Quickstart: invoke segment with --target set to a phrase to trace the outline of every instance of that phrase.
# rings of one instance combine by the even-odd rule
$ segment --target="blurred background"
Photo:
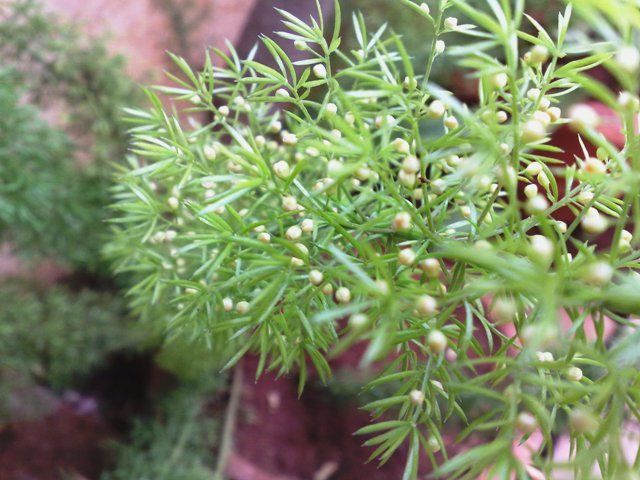
[[[366,461],[370,453],[352,433],[370,420],[356,407],[368,400],[358,391],[370,374],[355,368],[360,351],[349,352],[334,363],[335,378],[327,388],[313,381],[298,400],[296,379],[278,379],[267,373],[257,384],[254,380],[256,360],[249,356],[232,373],[222,373],[216,353],[180,337],[166,344],[161,328],[150,319],[139,319],[126,308],[126,279],[114,278],[101,253],[108,235],[108,205],[114,165],[126,161],[127,137],[122,108],[145,106],[141,86],[167,82],[164,71],[174,71],[167,50],[182,56],[196,69],[203,64],[206,46],[225,48],[225,39],[234,44],[242,58],[261,35],[279,29],[279,18],[273,7],[285,8],[303,19],[317,11],[313,0],[0,0],[0,480],[113,479],[349,480],[400,478],[404,463],[402,451],[381,468]],[[403,35],[417,65],[424,63],[429,33],[419,18],[390,0],[342,0],[344,47],[355,43],[349,35],[352,10],[365,9],[372,30],[385,21]],[[435,73],[436,79],[456,91],[462,98],[475,96],[475,86],[454,73],[445,59]],[[535,16],[543,20],[550,2],[540,1]],[[321,0],[326,16],[332,16],[332,1]],[[292,56],[302,55],[286,46]]]

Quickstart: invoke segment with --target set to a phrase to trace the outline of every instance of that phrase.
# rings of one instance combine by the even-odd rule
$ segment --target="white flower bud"
[[[549,207],[549,203],[545,197],[541,195],[535,195],[529,199],[526,206],[529,213],[533,214],[545,212]],[[528,185],[531,187],[536,185]]]
[[[536,177],[538,182],[544,189],[548,191],[550,186],[550,180],[547,175],[545,171],[541,171]]]
[[[416,302],[416,309],[419,315],[425,317],[430,317],[434,315],[437,311],[437,300],[429,295],[421,295]]]
[[[627,109],[638,110],[640,107],[640,100],[637,95],[627,91],[624,91],[619,93],[618,99],[618,103],[623,109]]]
[[[232,310],[233,308],[233,301],[231,298],[225,297],[222,302],[223,306],[223,309],[228,312]]]
[[[536,88],[532,88],[527,91],[526,95],[528,99],[532,101],[536,101],[540,96],[541,95],[541,91],[540,90]]]
[[[282,135],[282,141],[285,145],[289,145],[292,146],[297,144],[298,140],[297,136],[295,134],[288,132],[287,132]]]
[[[415,262],[416,254],[412,249],[408,248],[400,251],[398,255],[398,262],[405,266],[411,266]]]
[[[406,173],[413,174],[419,172],[421,167],[420,162],[415,156],[409,155],[403,160],[402,164],[402,168]]]
[[[567,225],[565,222],[561,221],[557,221],[555,222],[556,226],[560,232],[561,233],[563,234],[567,232]]]
[[[438,55],[443,53],[446,47],[446,45],[444,41],[442,40],[437,40],[435,46],[435,53]]]
[[[282,129],[282,124],[279,120],[275,120],[270,124],[269,129],[269,131],[272,133],[279,133]]]
[[[262,232],[258,234],[257,238],[260,242],[265,243],[270,243],[271,239],[270,233]]]
[[[621,69],[628,73],[633,73],[637,72],[640,67],[640,53],[636,47],[630,45],[619,48],[615,56],[615,61]]]
[[[287,197],[283,197],[282,204],[284,210],[287,211],[294,211],[298,210],[298,204],[296,198],[291,196],[285,196]]]
[[[505,167],[501,165],[498,169],[497,176],[500,181],[505,185],[514,185],[517,180],[517,174],[515,170],[510,164]]]
[[[573,129],[577,131],[581,131],[587,128],[595,128],[600,124],[601,118],[594,108],[586,104],[576,104],[571,107],[568,112],[568,116],[570,120],[570,124]]]
[[[444,123],[447,128],[451,130],[456,128],[460,125],[456,117],[452,116],[448,116],[445,120]]]
[[[502,89],[503,88],[507,85],[508,81],[508,75],[505,73],[498,73],[496,74],[491,76],[490,81],[491,85],[496,88],[498,89]]]
[[[470,207],[466,205],[464,205],[460,207],[461,216],[462,215],[466,220],[470,219],[472,215],[472,211]]]
[[[295,246],[295,247],[300,255],[301,253],[301,256],[306,258],[309,254],[309,250],[308,249],[304,244],[300,243],[296,243]]]
[[[515,301],[511,298],[498,297],[493,304],[491,310],[491,315],[493,316],[497,323],[513,322],[516,317],[518,313],[518,307]]]
[[[594,193],[592,191],[588,190],[584,190],[578,195],[577,200],[584,205],[588,204],[592,201],[594,197]]]
[[[445,352],[445,357],[447,361],[451,362],[455,362],[457,359],[458,355],[456,351],[450,348],[447,348]]]
[[[292,266],[297,267],[303,266],[304,265],[304,261],[301,259],[297,257],[292,257],[290,262]]]
[[[442,118],[446,110],[444,103],[438,100],[434,100],[429,106],[428,109],[429,113],[429,117],[433,119],[437,119]]]
[[[438,260],[434,258],[428,258],[419,262],[418,268],[425,273],[428,277],[432,278],[436,278],[440,275],[441,269],[440,264]]]
[[[553,256],[554,252],[554,246],[553,242],[546,237],[542,235],[533,235],[530,240],[531,247],[531,251],[534,257],[542,263],[546,263],[550,262]]]
[[[547,48],[541,45],[535,45],[529,52],[527,59],[527,63],[531,65],[539,65],[546,62],[549,57],[549,52]]]
[[[228,106],[224,105],[218,109],[219,114],[223,117],[227,117],[230,113],[230,110]]]
[[[369,318],[365,315],[360,313],[356,313],[349,318],[349,326],[354,330],[359,330],[367,326],[369,322]]]
[[[429,350],[433,353],[438,354],[444,352],[448,345],[447,339],[445,335],[440,331],[434,329],[429,332],[427,339],[427,345]]]
[[[436,438],[432,436],[430,436],[427,441],[427,445],[430,452],[435,453],[440,452],[441,448],[440,444]]]
[[[276,175],[277,176],[282,179],[285,179],[289,177],[290,173],[290,168],[287,162],[283,160],[282,160],[280,161],[279,161],[273,165],[273,170]]]
[[[551,104],[550,100],[548,98],[544,97],[540,99],[539,104],[539,109],[542,111],[546,112],[550,106]]]
[[[551,119],[550,115],[546,112],[541,111],[537,111],[533,113],[532,118],[535,120],[539,121],[543,126],[547,127],[551,123]]]
[[[203,150],[204,157],[208,160],[211,161],[215,160],[216,156],[217,156],[217,152],[215,147],[211,145],[206,145]]]
[[[334,103],[328,103],[325,108],[326,113],[331,116],[335,115],[337,113],[338,109],[337,105]]]
[[[446,29],[452,30],[457,28],[458,23],[458,19],[455,17],[449,17],[444,20],[443,24]]]
[[[530,143],[538,141],[542,139],[546,136],[546,132],[545,127],[540,121],[533,119],[526,121],[522,128],[521,136],[522,140],[526,143]]]
[[[261,135],[257,135],[255,138],[255,142],[257,147],[260,148],[264,147],[266,143],[266,139],[265,137]]]
[[[409,394],[409,399],[411,404],[414,406],[418,407],[422,406],[425,400],[425,396],[423,392],[419,390],[415,389],[417,390],[412,390]]]
[[[248,302],[246,301],[241,301],[236,305],[236,309],[238,313],[243,314],[247,313],[249,310],[250,306]]]
[[[389,286],[387,282],[383,280],[377,280],[376,279],[375,284],[377,291],[380,295],[387,295],[389,292]]]
[[[549,116],[551,120],[551,122],[555,123],[556,122],[561,118],[561,113],[562,115],[561,109],[557,107],[550,107],[546,112]]]
[[[326,68],[324,64],[315,64],[312,69],[314,74],[317,78],[324,79],[327,77],[327,72]]]
[[[522,433],[526,435],[534,432],[538,428],[538,423],[535,417],[531,413],[527,412],[520,412],[516,418],[515,427]]]
[[[336,294],[336,299],[338,303],[347,303],[351,301],[351,293],[349,289],[345,287],[341,287],[337,289]]]
[[[583,378],[583,373],[581,369],[577,367],[573,366],[568,369],[566,373],[566,377],[571,381],[578,382]]]
[[[403,83],[403,87],[408,90],[412,90],[416,88],[417,86],[417,80],[413,77],[405,76]]]
[[[537,175],[541,172],[542,172],[542,166],[540,163],[536,162],[532,162],[524,169],[524,173],[525,173],[530,176],[533,177]]]
[[[581,408],[579,408],[572,411],[569,418],[569,424],[572,430],[578,433],[594,433],[598,426],[598,421],[596,417],[590,412]]]
[[[397,138],[392,141],[392,144],[397,153],[408,154],[410,151],[410,146],[408,142],[402,138]]]
[[[434,193],[435,193],[439,195],[443,193],[446,189],[446,183],[443,179],[439,178],[440,179],[433,180],[431,183],[431,187]]]
[[[392,229],[400,231],[405,231],[410,229],[412,224],[410,214],[406,212],[399,212],[394,218],[392,224]]]
[[[508,120],[508,116],[506,112],[501,110],[497,112],[496,111],[495,118],[496,122],[500,124],[504,123]]]
[[[536,357],[539,362],[544,363],[552,363],[554,362],[554,358],[552,353],[550,352],[536,352]]]
[[[344,117],[344,119],[349,125],[353,125],[355,122],[355,115],[351,112],[347,112]]]
[[[600,261],[588,267],[583,276],[584,281],[592,285],[601,287],[610,283],[614,273],[614,269],[608,262]]]
[[[593,174],[600,175],[606,173],[606,167],[604,163],[600,160],[596,158],[588,158],[584,163],[582,169],[585,173],[589,174]]]
[[[176,197],[172,196],[173,197],[169,197],[168,202],[169,207],[174,210],[176,210],[179,206],[179,201]]]
[[[288,240],[296,240],[300,239],[302,235],[302,231],[299,227],[294,225],[294,226],[289,227],[286,232],[285,235]]]
[[[312,233],[314,229],[314,224],[313,220],[309,219],[304,219],[301,224],[301,230],[305,233]]]
[[[416,175],[412,173],[408,173],[404,170],[400,170],[398,174],[398,179],[401,185],[402,185],[408,188],[413,188],[415,185],[416,179]]]
[[[318,270],[311,270],[309,274],[309,279],[310,283],[316,286],[317,286],[323,283],[324,277],[323,273]]]
[[[430,9],[428,5],[424,2],[422,2],[419,7],[420,7],[421,10],[427,14],[430,14]]]
[[[357,179],[361,181],[365,181],[367,180],[371,177],[372,173],[370,169],[366,167],[360,167],[354,174],[354,175]]]
[[[310,156],[311,157],[316,157],[321,153],[314,147],[308,147],[305,151],[306,155]],[[305,157],[303,157],[299,159],[301,160]],[[295,159],[298,160],[298,158]]]
[[[299,51],[303,51],[307,49],[307,43],[303,40],[302,40],[299,39],[294,41],[294,47]]]
[[[333,293],[333,286],[329,283],[328,283],[324,285],[321,290],[325,295],[332,295]]]
[[[595,209],[590,209],[588,213],[583,217],[581,221],[581,225],[584,231],[591,234],[598,234],[602,233],[607,229],[608,225],[606,218],[602,215]]]
[[[276,96],[285,97],[290,97],[290,96],[289,92],[285,89],[283,88],[279,88],[275,93]]]
[[[537,196],[538,194],[538,189],[537,185],[533,184],[529,184],[524,188],[524,192],[525,196],[529,199],[531,199]]]

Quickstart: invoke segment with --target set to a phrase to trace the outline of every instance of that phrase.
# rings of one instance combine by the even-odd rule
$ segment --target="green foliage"
[[[108,164],[124,158],[126,146],[125,130],[120,119],[122,106],[138,102],[134,83],[124,75],[122,58],[109,55],[102,41],[86,39],[74,28],[43,12],[39,4],[32,0],[13,0],[0,6],[0,57],[4,63],[0,75],[0,175],[3,180],[0,189],[0,227],[3,241],[10,240],[21,255],[53,255],[61,262],[67,262],[79,268],[96,270],[100,264],[99,250],[105,234],[104,220],[110,179]],[[41,120],[43,110],[56,114],[56,129]]]
[[[123,301],[108,294],[89,291],[72,292],[62,287],[53,287],[40,292],[15,284],[5,285],[0,290],[0,301],[3,307],[0,313],[0,372],[8,378],[19,376],[37,381],[43,381],[53,388],[60,390],[68,388],[83,375],[102,363],[110,352],[134,346],[139,336],[125,311]]]
[[[3,180],[0,186],[0,238],[4,241],[11,241],[24,256],[54,255],[61,261],[91,268],[98,263],[100,246],[104,232],[102,208],[106,201],[107,190],[104,179],[86,171],[79,170],[74,161],[72,143],[65,134],[53,128],[41,119],[41,112],[20,100],[24,91],[18,87],[19,80],[12,72],[0,71],[0,176]]]
[[[430,2],[431,11],[410,0],[401,0],[433,33],[426,45],[427,58],[416,72],[401,38],[382,27],[370,34],[361,15],[352,16],[357,51],[340,50],[340,9],[333,27],[324,25],[321,15],[308,23],[283,11],[284,39],[310,55],[294,65],[273,39],[262,39],[277,65],[273,68],[214,49],[225,68],[216,67],[208,54],[203,71],[194,72],[182,58],[173,57],[182,74],[173,87],[158,87],[148,92],[153,108],[128,111],[135,155],[121,171],[115,194],[113,239],[106,250],[118,270],[137,282],[129,293],[136,312],[163,322],[167,329],[200,338],[233,364],[249,351],[260,354],[259,371],[298,372],[302,390],[310,363],[324,380],[332,374],[327,359],[357,342],[368,342],[362,363],[384,362],[385,368],[366,388],[393,388],[392,393],[366,405],[378,422],[358,431],[373,436],[366,443],[383,463],[403,444],[410,444],[404,479],[416,478],[422,458],[429,457],[439,477],[473,479],[487,472],[500,478],[525,478],[525,468],[537,468],[547,476],[558,467],[553,458],[556,438],[567,433],[576,456],[569,463],[577,478],[588,478],[595,462],[612,479],[628,474],[619,440],[626,420],[639,418],[640,377],[632,344],[607,337],[605,325],[637,334],[631,315],[640,315],[637,234],[640,223],[640,150],[632,123],[638,112],[638,26],[629,19],[611,23],[593,2],[573,0],[548,30],[525,14],[526,1],[489,0],[487,12],[464,0]],[[623,122],[626,145],[618,149],[597,131],[598,115],[586,105],[563,118],[556,104],[576,89],[606,100]],[[467,105],[432,81],[431,73],[443,56],[450,56],[477,80],[478,105]],[[560,149],[549,143],[551,131],[567,123],[599,149],[597,159],[585,154],[570,166],[555,158]],[[464,425],[459,442],[474,434],[484,434],[485,442],[449,459],[442,436],[450,426]],[[584,23],[577,32],[569,28],[574,4],[594,31],[620,31],[619,36],[595,43],[584,41]],[[544,441],[528,466],[513,454],[512,447],[538,428]],[[629,92],[618,99],[613,92],[587,75],[602,64],[613,71]],[[181,112],[166,112],[156,93],[194,104]],[[450,32],[470,36],[470,44],[444,46]],[[553,217],[563,210],[572,218],[568,225]],[[463,14],[471,23],[460,25],[454,15]],[[633,2],[610,1],[623,10]],[[610,243],[597,235],[610,231]]]
[[[163,398],[153,418],[139,421],[133,428],[130,443],[116,446],[116,466],[111,472],[103,474],[102,480],[209,480],[213,479],[214,456],[212,452],[215,446],[219,425],[206,414],[207,403],[213,393],[221,387],[220,377],[214,380],[201,378],[196,382],[185,383],[170,394]]]
[[[16,68],[31,100],[40,105],[53,106],[61,110],[59,121],[87,151],[82,153],[82,160],[93,159],[92,168],[104,169],[107,162],[119,161],[126,153],[126,132],[121,121],[121,110],[124,105],[131,105],[139,100],[138,89],[124,72],[124,57],[110,54],[102,40],[88,38],[80,33],[75,25],[64,22],[48,12],[43,11],[41,4],[36,0],[11,0],[0,7],[0,55],[5,67],[10,66]]]

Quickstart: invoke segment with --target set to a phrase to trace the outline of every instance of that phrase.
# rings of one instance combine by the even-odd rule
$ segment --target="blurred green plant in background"
[[[101,269],[99,252],[104,233],[105,206],[110,182],[110,162],[120,162],[126,151],[126,131],[120,119],[123,106],[139,103],[140,98],[136,84],[125,74],[123,57],[109,54],[102,39],[90,39],[80,33],[77,28],[47,13],[34,0],[13,0],[0,8],[0,56],[3,68],[0,90],[1,100],[0,157],[3,182],[0,192],[0,223],[3,241],[11,241],[18,254],[25,256],[36,254],[54,256],[59,262],[71,264],[75,269],[96,271]],[[53,127],[41,119],[45,116],[56,117]]]
[[[137,420],[131,436],[132,446],[122,442],[117,449],[116,470],[105,479],[144,479],[211,478],[205,473],[216,433],[216,419],[205,419],[205,400],[225,385],[226,376],[212,373],[216,366],[208,349],[200,348],[181,337],[163,347],[164,329],[135,319],[118,293],[118,283],[127,283],[125,278],[114,280],[100,254],[107,227],[105,222],[112,178],[112,164],[123,163],[127,149],[127,127],[121,121],[123,106],[142,105],[141,91],[126,73],[124,57],[108,53],[104,38],[90,38],[77,27],[45,11],[35,0],[10,0],[0,7],[0,242],[9,244],[13,252],[24,260],[27,270],[17,279],[2,280],[0,287],[0,413],[0,425],[17,420],[11,417],[14,405],[28,402],[36,386],[58,394],[81,387],[94,370],[107,367],[110,356],[127,351],[141,351],[156,358],[158,366],[179,378],[177,385],[146,420]],[[42,285],[29,270],[45,259],[65,266],[65,284]]]
[[[40,291],[26,288],[23,284],[2,284],[0,291],[0,303],[5,306],[0,311],[0,379],[4,379],[3,374],[10,373],[10,378],[20,377],[21,382],[30,377],[34,381],[43,382],[54,390],[60,391],[70,387],[80,378],[105,361],[106,356],[115,351],[135,345],[141,335],[133,329],[122,300],[111,294],[87,290],[73,292],[63,287],[53,287]],[[11,387],[11,382],[3,383],[3,388]]]
[[[152,418],[137,421],[132,431],[130,443],[117,445],[115,449],[117,463],[113,471],[102,476],[101,480],[212,480],[216,460],[212,450],[217,446],[218,430],[218,423],[212,419],[208,407],[212,395],[225,386],[218,376],[185,383],[160,400],[156,412]]]

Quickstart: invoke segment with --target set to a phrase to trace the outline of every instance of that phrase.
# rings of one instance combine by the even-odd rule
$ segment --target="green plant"
[[[321,15],[307,23],[283,11],[284,32],[277,33],[310,56],[294,65],[273,39],[262,38],[277,66],[273,68],[214,49],[226,67],[216,67],[208,54],[203,71],[195,72],[181,58],[173,57],[184,77],[171,77],[177,86],[148,90],[152,110],[129,110],[134,156],[118,174],[113,237],[105,252],[115,260],[116,269],[137,281],[129,293],[136,310],[164,321],[167,329],[200,338],[235,364],[247,351],[260,354],[257,376],[267,369],[299,373],[301,392],[311,363],[323,380],[331,375],[328,359],[357,342],[368,342],[362,363],[383,362],[384,368],[365,388],[393,387],[395,393],[366,405],[378,421],[360,430],[383,463],[402,445],[409,445],[405,479],[417,478],[422,458],[429,457],[438,477],[449,478],[520,478],[551,473],[562,466],[553,458],[557,437],[568,432],[574,457],[566,462],[578,478],[589,478],[596,463],[606,478],[624,478],[638,467],[625,464],[620,439],[626,420],[639,419],[638,329],[630,316],[640,314],[637,233],[640,222],[640,147],[632,125],[638,112],[639,17],[632,1],[570,1],[550,33],[525,13],[526,1],[488,0],[488,13],[463,0],[400,1],[433,32],[421,70],[416,72],[401,38],[381,28],[369,35],[362,15],[352,17],[358,49],[351,53],[340,51],[340,5],[333,30],[325,26]],[[565,95],[580,89],[611,107],[623,122],[625,148],[618,149],[596,130],[599,116],[585,104],[563,116],[559,106]],[[442,55],[454,57],[478,83],[478,105],[466,105],[430,80],[432,69]],[[588,153],[568,164],[553,157],[560,150],[548,142],[551,131],[567,122],[598,149],[597,159]],[[459,443],[473,436],[484,441],[450,458],[442,434],[457,432]],[[619,97],[588,73],[603,66],[613,72],[625,92]],[[542,441],[529,463],[515,453],[519,442],[539,430]],[[180,113],[165,111],[155,91],[194,104]],[[576,31],[569,28],[574,7],[603,42],[585,41],[584,23]],[[452,31],[470,36],[471,42],[460,46],[444,44]],[[203,111],[212,115],[207,123],[182,119]],[[569,225],[553,217],[568,210]],[[504,62],[487,53],[499,49]],[[607,332],[612,325],[620,332],[612,338]],[[598,235],[611,232],[610,242]],[[537,34],[525,33],[531,23]]]
[[[40,112],[33,106],[20,101],[24,91],[18,87],[19,79],[13,71],[0,71],[0,175],[3,179],[0,188],[0,228],[2,241],[11,241],[17,246],[22,254],[53,254],[63,261],[91,264],[97,256],[99,245],[95,232],[101,229],[101,217],[100,210],[106,199],[104,192],[101,199],[95,178],[79,172],[73,163],[73,150],[71,142],[65,134],[53,128],[40,118]],[[76,238],[83,238],[83,245],[77,245]]]
[[[206,408],[212,393],[221,388],[220,377],[204,377],[195,382],[186,382],[160,400],[157,410],[152,418],[138,421],[132,430],[130,444],[118,444],[115,449],[116,457],[116,466],[109,472],[102,475],[102,480],[184,480],[212,480],[215,463],[211,449],[216,446],[216,437],[217,423],[207,415]]]
[[[11,66],[18,72],[22,84],[32,102],[40,106],[53,107],[57,110],[57,122],[82,146],[81,161],[93,160],[88,168],[104,174],[107,163],[119,160],[126,153],[126,132],[121,120],[121,108],[136,103],[139,99],[138,90],[135,83],[124,72],[125,61],[123,56],[110,54],[103,39],[90,38],[79,31],[78,27],[44,11],[40,2],[36,0],[11,0],[0,6],[0,52],[5,68]]]
[[[136,333],[135,326],[126,313],[123,301],[108,294],[88,291],[72,292],[62,287],[54,287],[38,292],[19,284],[3,284],[0,294],[0,300],[4,306],[0,314],[0,375],[5,380],[14,378],[20,381],[42,382],[57,390],[68,388],[83,375],[102,363],[109,353],[136,345],[140,341],[141,333]],[[7,382],[2,388],[11,387],[11,382]]]
[[[0,170],[3,180],[0,190],[0,225],[3,241],[10,241],[22,256],[49,255],[80,269],[97,270],[100,257],[97,253],[105,235],[104,221],[110,178],[110,163],[122,159],[126,151],[126,133],[120,117],[122,106],[135,104],[139,99],[134,82],[125,76],[123,57],[109,55],[102,40],[86,38],[74,27],[43,11],[39,3],[33,0],[11,0],[0,5],[0,56],[3,60],[0,89]],[[43,111],[56,114],[55,126],[43,120]]]

